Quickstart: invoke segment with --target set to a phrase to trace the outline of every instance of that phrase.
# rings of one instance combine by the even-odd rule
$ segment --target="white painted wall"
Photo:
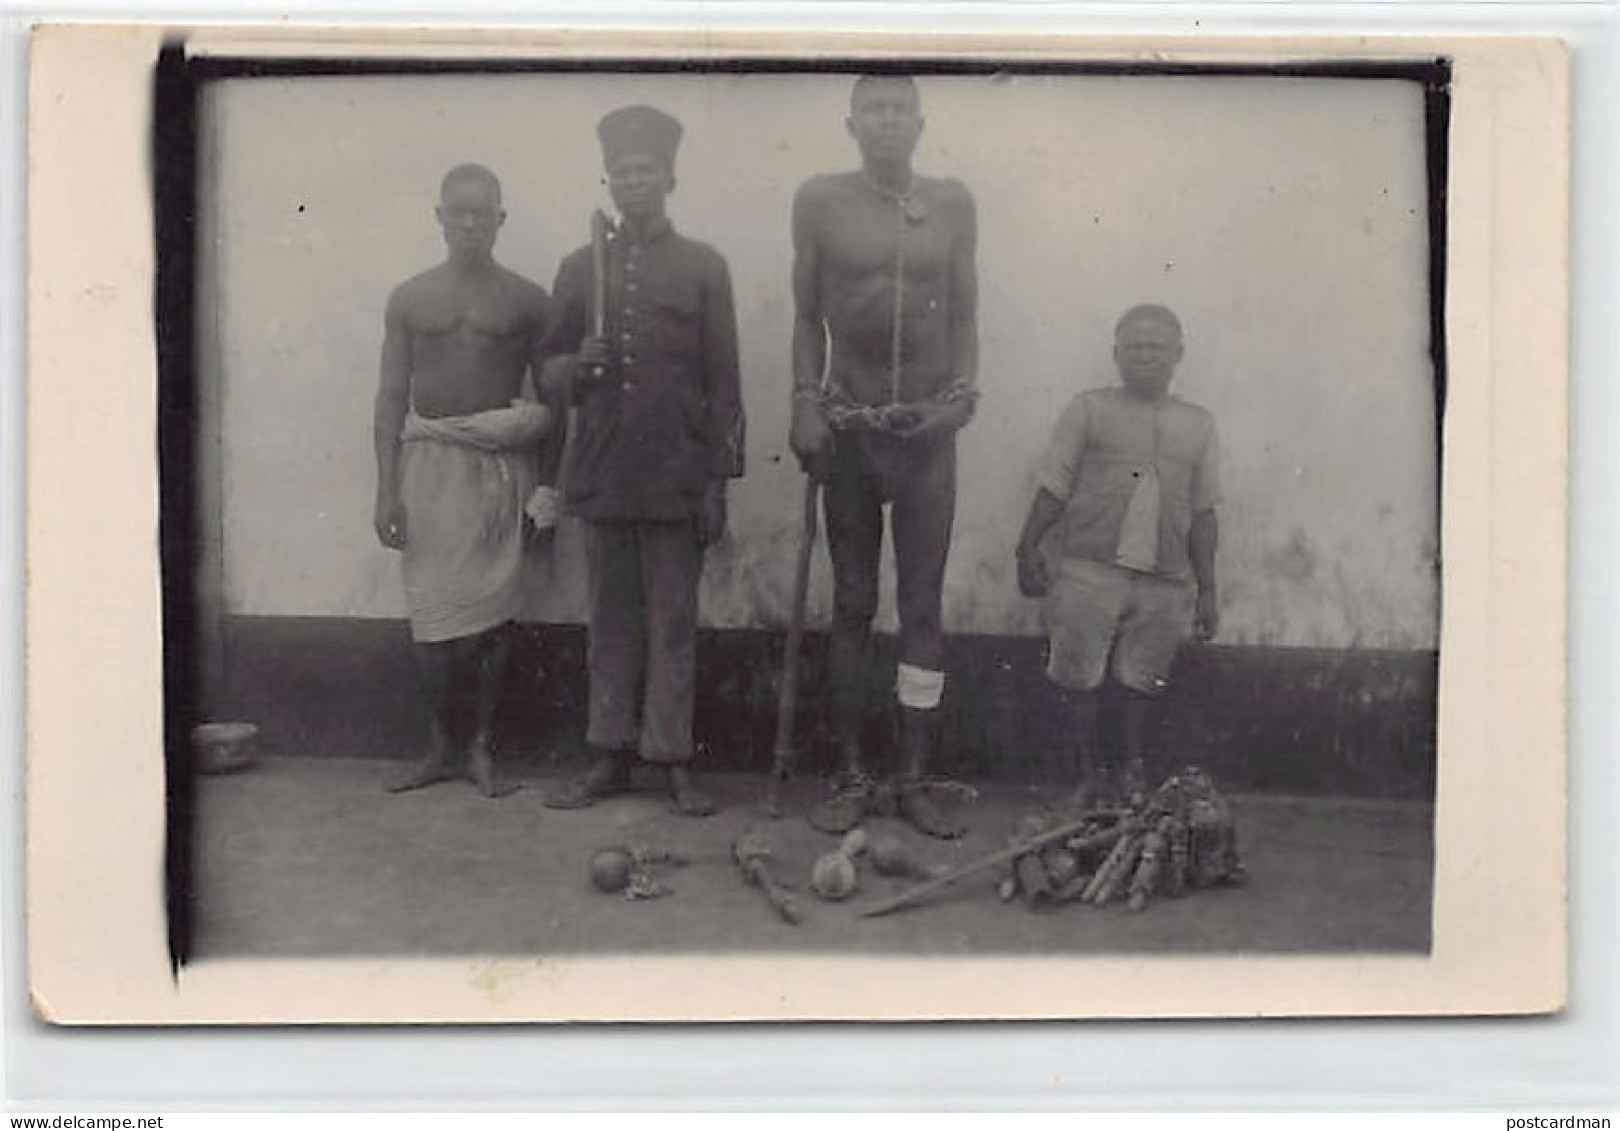
[[[947,622],[955,632],[1034,632],[1036,610],[1016,593],[1010,556],[1030,493],[1030,470],[1060,409],[1074,391],[1113,380],[1108,352],[1113,318],[1134,301],[1168,301],[1184,315],[1189,350],[1175,391],[1214,410],[1223,436],[1226,489],[1221,554],[1225,643],[1432,648],[1436,644],[1436,459],[1427,324],[1427,251],[1421,93],[1414,84],[1359,80],[1089,78],[925,79],[920,170],[963,178],[979,200],[983,404],[962,442],[957,534],[947,584]],[[711,557],[703,591],[707,624],[780,624],[786,615],[800,481],[785,445],[790,325],[788,213],[792,192],[806,176],[855,164],[843,123],[849,80],[836,77],[499,77],[234,80],[211,88],[205,161],[214,187],[216,277],[201,282],[216,345],[203,358],[205,376],[223,382],[225,608],[244,614],[401,616],[396,559],[373,540],[370,417],[384,300],[392,285],[441,258],[431,209],[442,171],[461,160],[485,161],[503,177],[510,216],[496,252],[508,266],[549,286],[560,257],[585,240],[588,212],[605,201],[593,128],[601,113],[631,101],[655,102],[687,125],[671,212],[681,229],[716,246],[730,261],[740,309],[750,471],[733,492],[734,542]],[[534,616],[579,618],[578,531],[565,530],[557,561],[536,564]],[[819,617],[829,605],[824,558],[812,598]]]

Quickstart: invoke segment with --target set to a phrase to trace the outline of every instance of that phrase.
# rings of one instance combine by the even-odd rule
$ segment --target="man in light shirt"
[[[1215,565],[1219,492],[1217,432],[1210,412],[1167,393],[1184,351],[1180,321],[1167,306],[1139,305],[1128,310],[1116,324],[1114,354],[1121,382],[1118,387],[1088,390],[1075,397],[1063,414],[1037,472],[1038,487],[1018,545],[1018,579],[1024,596],[1044,598],[1049,640],[1047,676],[1063,693],[1077,747],[1079,784],[1074,802],[1086,806],[1116,800],[1116,787],[1138,798],[1148,785],[1143,731],[1152,705],[1166,686],[1177,649],[1189,635],[1204,641],[1214,637],[1219,620]],[[1103,751],[1098,728],[1098,695],[1109,677],[1121,690],[1123,783],[1115,775],[1120,766]],[[1061,529],[1049,548],[1044,541],[1061,519]]]

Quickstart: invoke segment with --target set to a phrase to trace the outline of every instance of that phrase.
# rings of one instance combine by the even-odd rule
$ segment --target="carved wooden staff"
[[[803,910],[797,899],[775,879],[770,867],[771,848],[769,842],[756,830],[751,830],[733,845],[733,856],[747,883],[760,887],[774,911],[786,922],[797,925],[804,919]]]

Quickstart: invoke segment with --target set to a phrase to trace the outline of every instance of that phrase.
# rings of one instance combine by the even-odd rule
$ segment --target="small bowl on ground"
[[[253,766],[252,744],[260,732],[256,724],[244,722],[214,722],[196,725],[191,732],[194,755],[194,767],[200,774],[215,775],[236,773]]]

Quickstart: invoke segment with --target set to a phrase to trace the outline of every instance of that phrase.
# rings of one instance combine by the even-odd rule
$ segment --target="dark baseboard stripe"
[[[1393,798],[1431,799],[1435,782],[1436,653],[1205,645],[1185,649],[1152,735],[1160,767],[1203,764],[1230,788]],[[424,722],[408,630],[399,620],[235,616],[225,619],[224,681],[209,713],[261,723],[267,752],[299,756],[410,757],[420,751]],[[1030,637],[952,636],[941,771],[979,780],[1022,782],[1064,781],[1071,777],[1058,702],[1042,675],[1043,643]],[[762,630],[707,630],[700,635],[697,738],[703,763],[715,769],[763,771],[770,763],[782,633]],[[501,744],[513,757],[570,763],[579,756],[586,698],[584,630],[577,626],[519,625],[501,711]],[[799,732],[803,773],[822,773],[831,763],[826,731],[824,637],[814,633],[805,642]],[[870,732],[874,745],[887,746],[891,639],[875,641]]]

